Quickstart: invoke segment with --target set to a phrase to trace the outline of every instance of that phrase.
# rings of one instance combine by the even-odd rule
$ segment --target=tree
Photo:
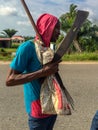
[[[77,9],[77,6],[73,4],[71,4],[70,7],[69,12],[65,13],[67,14],[62,14],[59,19],[61,23],[61,30],[65,32],[68,32],[72,25],[75,19],[77,12],[76,7]]]
[[[84,51],[93,51],[98,50],[98,32],[97,34],[98,30],[98,26],[93,24],[90,20],[87,19],[82,26],[77,34],[77,35],[73,42],[75,43],[71,46],[71,49],[74,51],[76,48],[79,52]],[[60,19],[61,25],[61,30],[65,32],[65,33],[69,33],[68,32],[72,25],[75,19],[77,12],[77,5],[71,4],[70,7],[69,12],[68,12],[65,14],[61,15],[59,19]]]
[[[6,30],[2,30],[4,31],[0,33],[4,35],[1,37],[11,38],[14,34],[15,36],[16,32],[19,32],[17,30],[13,29],[4,29]],[[9,48],[10,47],[12,46],[12,41],[10,40]]]
[[[24,36],[25,41],[34,39],[34,37],[32,36]]]
[[[92,52],[98,50],[98,33],[97,35],[98,30],[98,26],[93,24],[91,21],[87,20],[86,21],[81,28],[81,29],[78,34],[78,40],[81,46],[84,51],[89,51],[87,52],[92,51]]]
[[[71,28],[76,16],[77,12],[77,5],[71,4],[69,10],[70,11],[65,14],[61,15],[59,19],[60,19],[61,25],[61,30],[67,33],[68,33],[69,29]],[[77,50],[79,51],[77,52],[81,52],[82,50],[80,46],[79,45],[78,41],[77,40],[77,36],[74,41],[72,42],[74,42],[74,46],[76,49]]]
[[[17,30],[13,29],[7,29],[3,30],[3,32],[1,32],[5,37],[9,37],[10,38],[18,32]]]

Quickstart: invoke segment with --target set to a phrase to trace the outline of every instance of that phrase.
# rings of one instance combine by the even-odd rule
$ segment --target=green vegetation
[[[97,50],[98,50],[98,26],[93,23],[95,22],[89,21],[91,20],[86,19],[82,26],[77,34],[77,35],[74,40],[72,46],[70,48],[72,53],[73,51],[76,52],[93,52]],[[61,15],[59,19],[60,19],[61,25],[61,29],[64,33],[68,33],[73,24],[74,21],[77,13],[77,5],[71,4],[69,10],[70,11],[66,13]]]
[[[10,28],[3,30],[4,31],[0,33],[3,34],[4,37],[9,37],[10,38],[18,32],[18,31],[14,29],[8,29]]]
[[[95,52],[89,52],[77,53],[65,54],[62,59],[64,61],[98,61],[98,52],[97,51]],[[7,48],[9,49],[5,48],[7,49],[0,48],[0,61],[11,61],[13,59],[14,55],[11,55],[16,52],[16,48]]]
[[[87,19],[86,20],[82,26],[77,34],[77,35],[74,40],[72,45],[70,47],[66,53],[63,57],[62,60],[65,61],[98,61],[98,26],[94,24],[95,23]],[[74,21],[77,13],[77,5],[71,4],[69,8],[69,12],[65,12],[67,13],[61,15],[59,19],[61,23],[61,32],[62,32],[57,41],[57,46],[59,46],[59,44],[62,40],[64,38],[64,34],[68,33],[73,24]],[[9,61],[13,59],[14,55],[12,55],[16,52],[17,46],[18,48],[19,44],[13,44],[12,42],[11,47],[12,48],[1,48],[0,51],[0,60],[7,61]],[[17,30],[13,29],[6,29],[0,34],[3,34],[3,37],[11,37],[17,33]],[[25,41],[29,39],[33,39],[35,37],[26,36],[28,37],[24,37],[25,39]]]
[[[68,55],[70,54],[63,55],[65,56],[61,59],[64,61],[98,61],[98,52],[94,52],[86,53],[88,52],[84,52],[82,53],[75,53]]]
[[[16,50],[19,45],[13,45],[12,48],[0,48],[0,61],[11,61],[13,59],[14,55],[15,52],[16,54]]]

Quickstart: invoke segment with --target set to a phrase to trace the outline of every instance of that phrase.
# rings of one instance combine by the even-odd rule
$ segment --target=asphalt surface
[[[54,127],[54,130],[88,130],[90,129],[91,121],[93,117],[94,114],[98,108],[98,64],[94,63],[96,64],[66,64],[66,63],[60,65],[60,74],[66,87],[70,93],[74,100],[75,104],[75,110],[73,111],[71,116],[58,116],[57,120]],[[27,117],[24,107],[23,95],[22,86],[8,87],[5,86],[5,81],[8,70],[8,64],[1,64],[0,62],[0,130],[28,130]]]

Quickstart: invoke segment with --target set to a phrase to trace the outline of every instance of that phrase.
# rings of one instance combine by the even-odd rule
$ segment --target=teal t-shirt
[[[28,73],[33,72],[38,70],[42,67],[40,61],[38,60],[35,48],[35,44],[31,41],[27,41],[23,43],[22,43],[17,50],[16,55],[11,64],[10,65],[11,68],[18,71],[22,73]],[[30,113],[31,111],[31,103],[34,101],[38,100],[40,97],[40,86],[41,88],[39,81],[39,79],[35,79],[37,80],[34,80],[31,82],[24,84],[23,88],[24,92],[24,97],[25,105],[27,113]]]

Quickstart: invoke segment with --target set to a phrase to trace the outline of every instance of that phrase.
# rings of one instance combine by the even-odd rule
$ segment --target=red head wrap
[[[37,28],[40,34],[45,45],[45,46],[49,47],[50,46],[50,42],[53,31],[56,24],[58,20],[57,17],[54,16],[50,14],[45,14],[41,15],[37,21]],[[36,39],[38,39],[38,36],[36,36]]]

